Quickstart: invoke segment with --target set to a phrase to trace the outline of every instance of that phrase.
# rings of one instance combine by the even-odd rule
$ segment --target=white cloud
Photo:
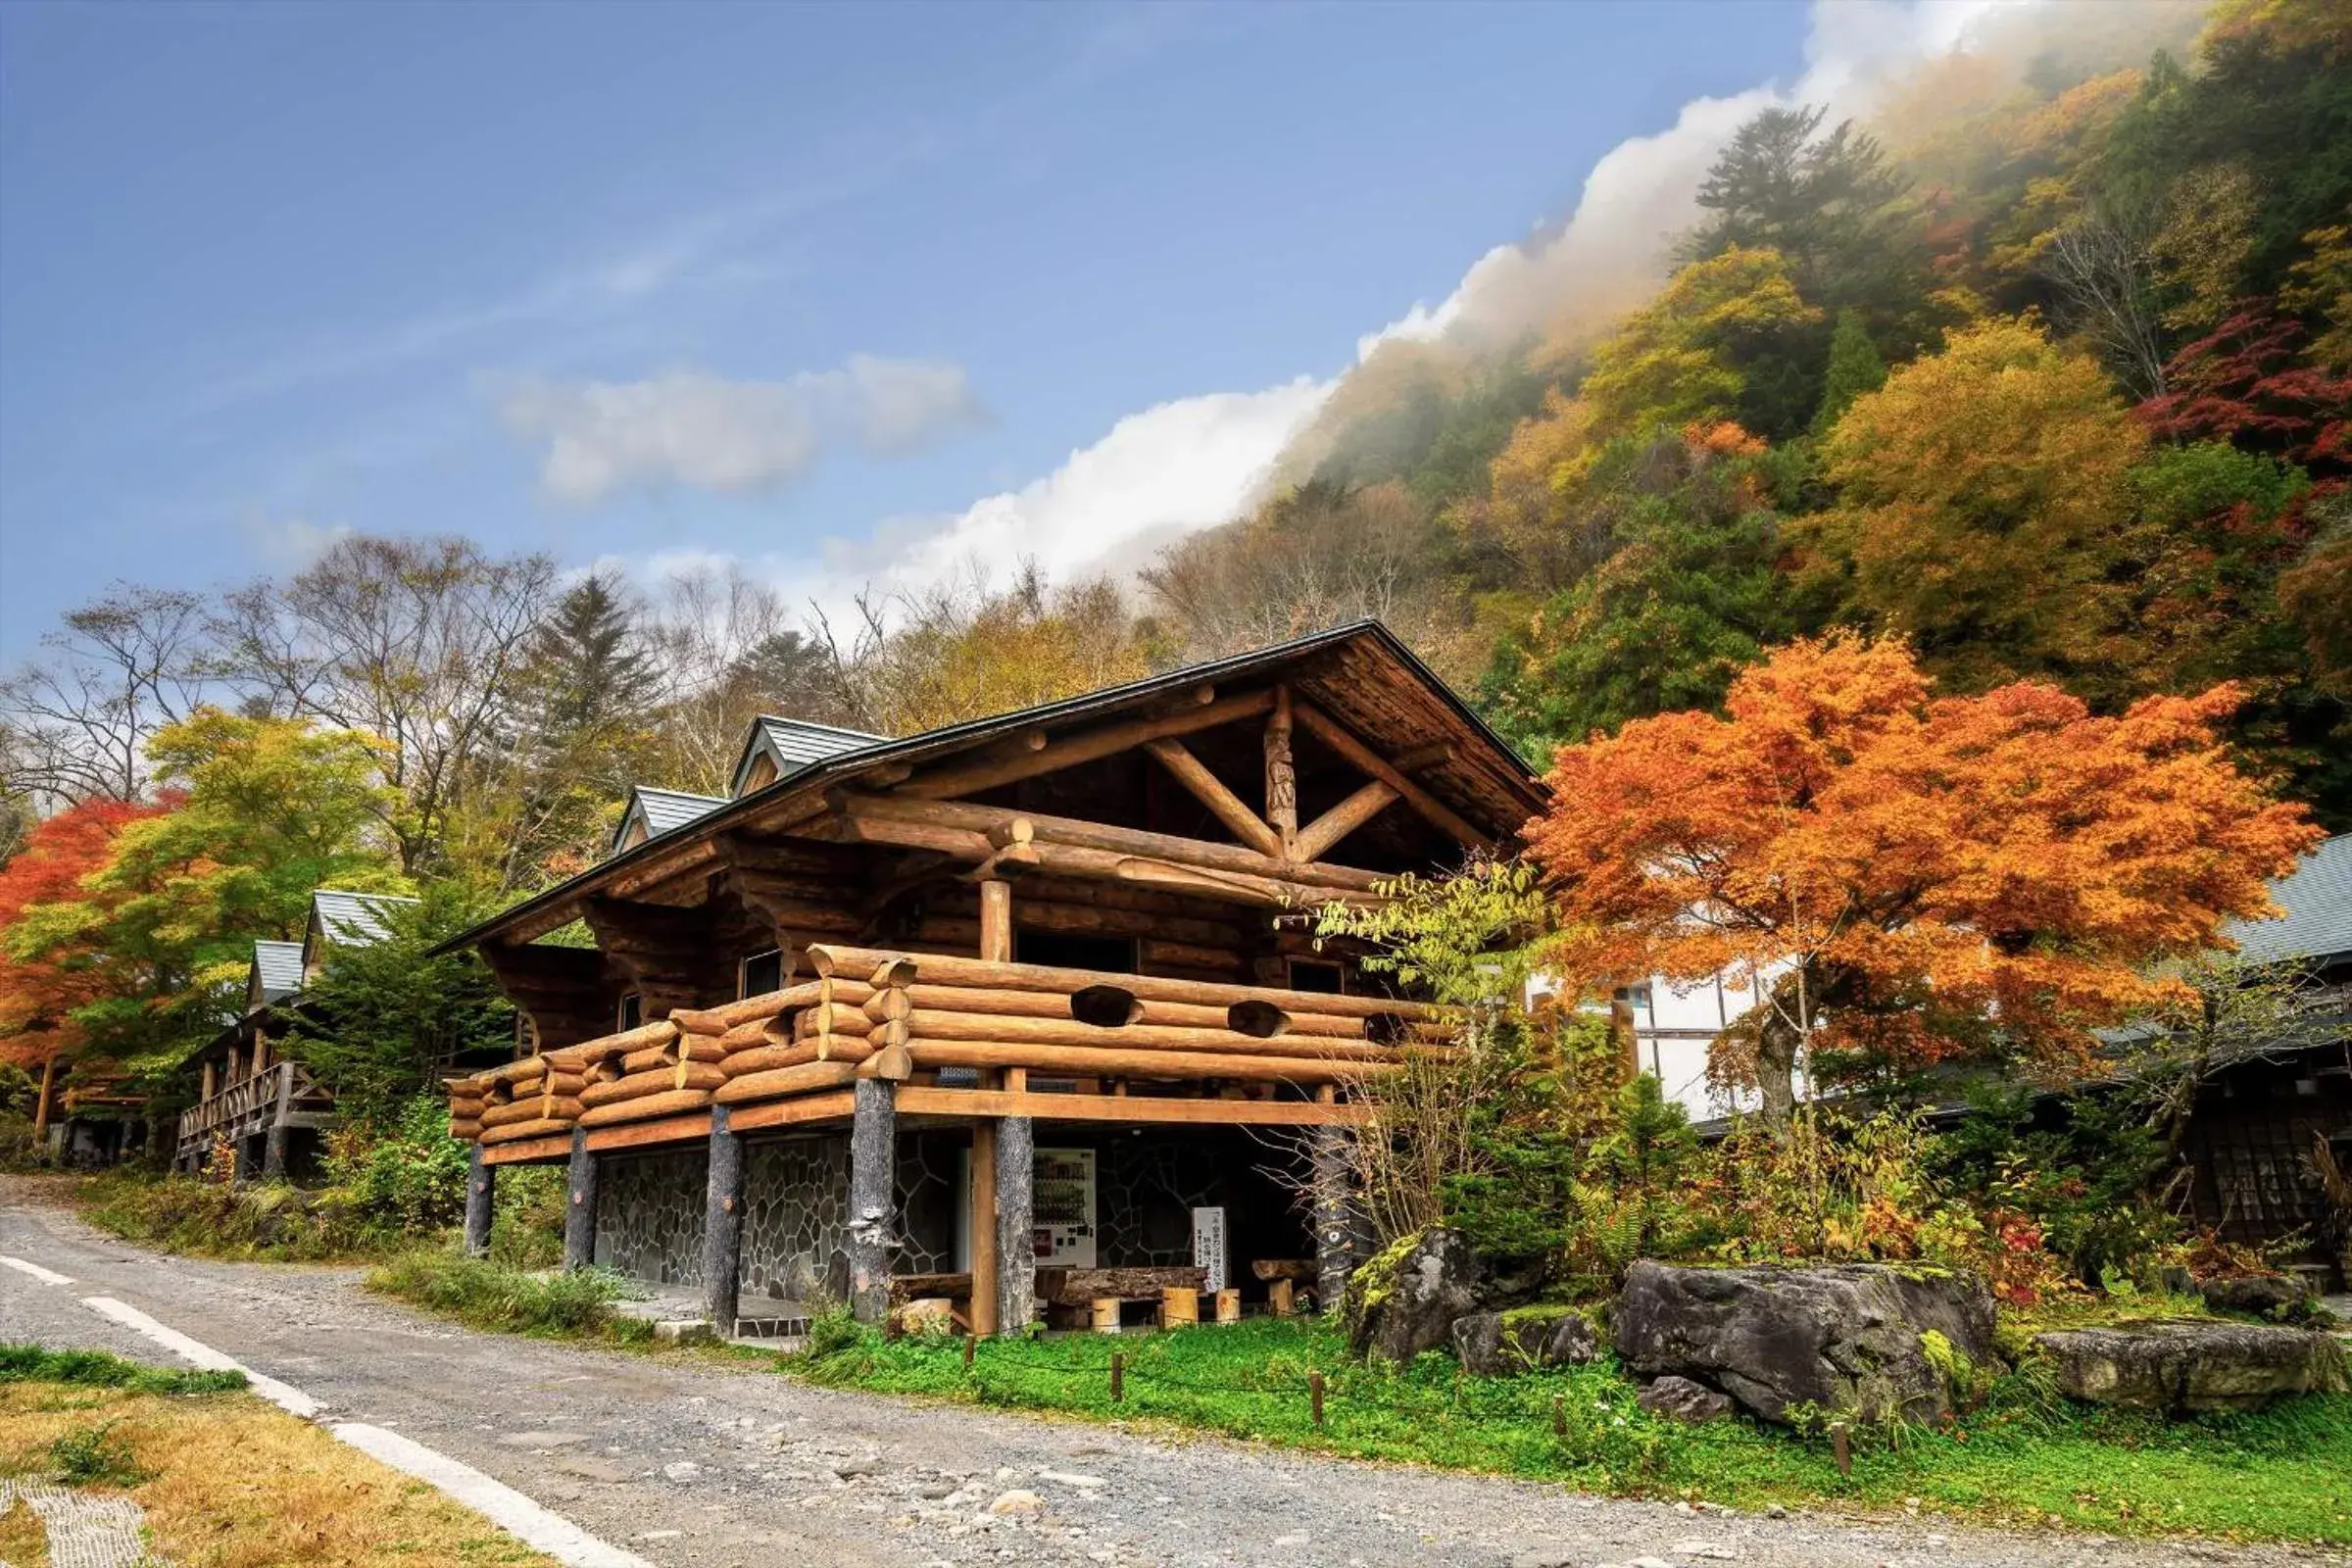
[[[826,553],[827,574],[835,580],[922,584],[975,563],[1005,575],[1016,562],[1032,558],[1056,578],[1134,561],[1158,543],[1230,519],[1247,504],[1276,456],[1329,395],[1333,383],[1303,376],[1261,392],[1210,394],[1166,402],[1119,420],[1101,440],[1070,455],[1057,469],[1020,489],[990,496],[946,519],[896,519],[864,543],[831,542]]]
[[[827,445],[847,440],[881,456],[905,454],[983,417],[983,410],[959,366],[856,355],[843,368],[770,382],[732,380],[701,371],[679,370],[633,382],[561,382],[536,378],[514,385],[501,400],[501,414],[516,436],[546,445],[540,479],[550,495],[587,505],[632,485],[675,483],[724,492],[770,488],[796,477],[816,462]]]

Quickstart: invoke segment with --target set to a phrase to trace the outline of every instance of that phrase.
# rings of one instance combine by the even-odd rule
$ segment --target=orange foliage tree
[[[27,907],[102,897],[84,882],[111,861],[120,833],[131,821],[159,814],[169,808],[93,798],[48,818],[34,828],[22,852],[0,868],[0,1061],[45,1073],[72,1056],[83,1042],[73,1011],[110,993],[114,980],[103,954],[93,951],[20,959],[6,938]]]
[[[2150,972],[2161,960],[2226,945],[2219,923],[2270,910],[2265,885],[2321,836],[2301,806],[2278,803],[2228,760],[2215,733],[2238,700],[2228,685],[2195,697],[2149,697],[2119,717],[2094,717],[2082,702],[2045,683],[2017,682],[1972,698],[1936,698],[1904,642],[1838,636],[1783,647],[1734,682],[1722,717],[1699,711],[1663,714],[1559,751],[1546,780],[1553,804],[1528,827],[1530,846],[1566,927],[1553,956],[1571,980],[1592,988],[1653,974],[1687,982],[1721,973],[1756,998],[1745,1017],[1717,1044],[1717,1076],[1756,1084],[1773,1118],[1791,1108],[1798,1063],[1825,1065],[1847,1054],[1905,1068],[1988,1050],[2052,1072],[2087,1065],[2097,1029],[2176,1000],[2178,985]]]

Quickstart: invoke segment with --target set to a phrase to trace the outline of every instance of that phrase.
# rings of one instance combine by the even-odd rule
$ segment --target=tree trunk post
[[[877,1079],[858,1079],[855,1086],[851,1142],[850,1209],[847,1240],[851,1308],[858,1321],[878,1325],[888,1316],[891,1253],[897,1243],[895,1220],[896,1149],[895,1084]]]
[[[57,1058],[53,1054],[43,1064],[33,1118],[33,1137],[36,1147],[46,1140],[57,1070]]]
[[[567,1203],[564,1228],[564,1266],[567,1269],[580,1269],[594,1265],[598,1196],[596,1157],[587,1148],[587,1130],[574,1126],[567,1174]]]
[[[729,1106],[721,1104],[712,1108],[708,1160],[706,1221],[703,1255],[706,1313],[721,1338],[733,1338],[739,1311],[744,1167],[741,1138],[731,1131]]]
[[[1034,1142],[1032,1119],[1024,1115],[999,1119],[996,1138],[996,1218],[998,1245],[998,1332],[1015,1337],[1026,1333],[1034,1318],[1036,1306],[1033,1212]]]
[[[1354,1262],[1354,1227],[1350,1187],[1351,1161],[1347,1129],[1325,1126],[1313,1128],[1311,1143],[1313,1218],[1316,1250],[1318,1309],[1325,1314],[1338,1313]]]
[[[465,1215],[464,1245],[467,1256],[486,1257],[490,1248],[495,1199],[496,1167],[486,1163],[482,1147],[477,1141],[470,1150]]]
[[[276,1068],[277,1083],[271,1115],[266,1134],[263,1177],[270,1180],[284,1179],[287,1174],[290,1133],[288,1122],[292,1107],[294,1063],[281,1061]]]

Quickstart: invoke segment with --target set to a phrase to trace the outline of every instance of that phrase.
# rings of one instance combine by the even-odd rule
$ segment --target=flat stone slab
[[[2188,1319],[2047,1332],[2033,1341],[2058,1368],[2060,1386],[2070,1396],[2086,1401],[2173,1412],[2257,1408],[2288,1395],[2347,1390],[2344,1348],[2328,1333],[2279,1326]]]

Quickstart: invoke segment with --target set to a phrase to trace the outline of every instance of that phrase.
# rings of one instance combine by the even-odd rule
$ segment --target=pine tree
[[[1815,435],[1825,435],[1856,398],[1879,389],[1886,379],[1887,368],[1858,312],[1850,309],[1838,313],[1830,345],[1823,398],[1812,426]]]
[[[540,698],[539,720],[548,737],[605,730],[630,722],[645,710],[651,664],[641,648],[631,609],[602,575],[592,574],[564,595],[538,635],[533,660]]]

